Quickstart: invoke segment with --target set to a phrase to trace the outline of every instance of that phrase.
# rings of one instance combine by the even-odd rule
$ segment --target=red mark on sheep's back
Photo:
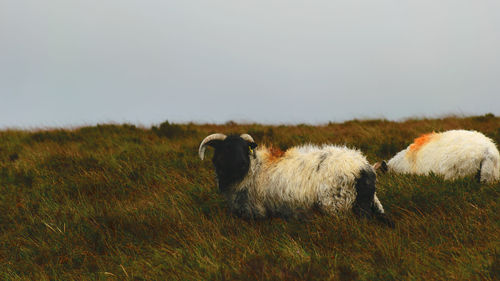
[[[411,152],[415,152],[419,150],[423,146],[432,140],[432,138],[437,134],[433,132],[434,133],[425,134],[419,137],[414,140],[413,144],[410,145],[409,149]]]
[[[268,149],[269,153],[268,158],[270,162],[273,162],[278,161],[282,158],[285,153],[285,152],[278,148],[271,147]]]

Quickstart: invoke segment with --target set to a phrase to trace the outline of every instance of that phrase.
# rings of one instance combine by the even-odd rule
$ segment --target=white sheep
[[[293,216],[300,211],[307,210],[317,207],[322,211],[329,214],[338,214],[352,209],[359,216],[374,217],[389,225],[394,225],[384,214],[384,210],[375,193],[376,174],[366,159],[359,151],[331,145],[318,146],[310,145],[293,147],[284,152],[277,149],[262,147],[257,147],[252,137],[247,134],[226,136],[222,134],[212,134],[202,141],[199,148],[199,156],[203,160],[206,146],[210,146],[215,148],[213,163],[215,167],[219,189],[227,198],[232,211],[242,217],[255,219],[273,216],[280,216],[284,217]]]
[[[485,136],[481,133],[475,131],[459,130],[451,130],[440,133],[431,133],[423,135],[415,139],[413,143],[403,150],[398,153],[391,159],[386,164],[389,171],[393,171],[397,173],[407,173],[425,175],[432,173],[444,176],[445,179],[450,180],[466,176],[477,175],[479,182],[493,183],[499,180],[500,174],[499,168],[500,158],[499,152],[493,141]],[[381,163],[382,168],[385,163]]]

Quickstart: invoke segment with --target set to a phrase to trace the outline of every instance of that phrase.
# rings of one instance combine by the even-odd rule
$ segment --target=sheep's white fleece
[[[470,175],[476,175],[480,170],[480,181],[490,183],[498,181],[500,177],[500,157],[499,152],[493,141],[485,136],[481,133],[475,131],[459,130],[451,130],[447,132],[426,134],[416,139],[414,143],[398,153],[391,159],[387,163],[389,170],[400,173],[427,174],[431,172],[444,176],[445,179],[454,179]]]
[[[255,152],[255,157],[251,157],[250,169],[248,175],[233,188],[237,192],[231,194],[236,201],[235,195],[239,191],[248,191],[252,211],[255,216],[262,217],[274,212],[280,213],[284,208],[292,211],[298,209],[309,209],[317,204],[322,210],[328,213],[336,213],[351,209],[356,198],[355,180],[360,174],[361,170],[366,169],[374,171],[366,159],[359,151],[337,146],[325,145],[321,147],[310,145],[290,148],[282,155],[278,157],[272,154],[272,150],[265,147],[258,148]],[[374,203],[380,213],[384,213],[383,208],[375,194]]]

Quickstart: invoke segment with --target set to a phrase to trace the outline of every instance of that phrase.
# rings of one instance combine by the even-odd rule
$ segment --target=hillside
[[[395,230],[351,216],[331,217],[315,213],[303,220],[285,220],[277,218],[261,221],[245,221],[230,214],[215,186],[214,172],[210,160],[200,161],[197,155],[198,144],[206,136],[214,132],[251,134],[258,143],[271,144],[282,149],[307,142],[343,144],[361,149],[371,162],[389,158],[409,144],[422,133],[460,128],[478,130],[500,144],[500,118],[490,115],[471,117],[449,117],[441,119],[419,119],[396,122],[381,120],[352,121],[322,125],[273,126],[229,123],[222,125],[171,124],[167,122],[149,129],[128,125],[101,125],[77,128],[33,131],[0,130],[0,280],[500,280],[500,185],[480,185],[471,177],[449,183],[436,176],[379,175],[377,193],[386,210],[396,222]]]

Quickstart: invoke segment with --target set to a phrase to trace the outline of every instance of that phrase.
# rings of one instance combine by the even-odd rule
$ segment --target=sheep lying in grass
[[[478,180],[485,183],[493,183],[498,181],[500,177],[500,157],[499,152],[492,140],[477,131],[457,130],[445,131],[447,132],[425,134],[414,140],[413,144],[398,153],[386,163],[384,162],[375,164],[374,168],[379,168],[383,171],[389,170],[398,173],[408,173],[425,175],[431,172],[442,176],[446,179],[454,179],[471,175],[476,175]]]
[[[375,193],[376,174],[363,155],[358,151],[342,147],[327,145],[321,147],[310,145],[294,147],[284,152],[275,149],[263,147],[258,148],[252,137],[248,134],[227,136],[222,134],[213,134],[206,137],[201,143],[199,149],[199,156],[203,161],[206,145],[215,148],[214,155],[212,161],[215,167],[219,191],[225,195],[233,212],[241,217],[254,219],[265,218],[271,216],[287,217],[296,215],[300,210],[309,210],[316,206],[324,212],[334,215],[349,210],[353,210],[355,214],[365,217],[374,217],[383,222],[392,226],[392,221],[387,218],[383,208]]]

